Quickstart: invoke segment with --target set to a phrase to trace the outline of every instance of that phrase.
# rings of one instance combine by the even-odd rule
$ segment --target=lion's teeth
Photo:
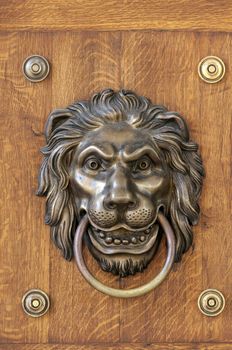
[[[103,239],[104,239],[105,243],[108,244],[114,243],[116,245],[121,245],[121,244],[125,245],[129,245],[130,243],[134,244],[138,244],[140,240],[140,242],[145,242],[147,239],[145,234],[149,234],[150,233],[152,228],[151,227],[151,226],[145,230],[142,234],[136,231],[135,233],[134,231],[135,236],[133,236],[130,238],[122,238],[106,237],[107,234],[103,231],[99,231],[99,237]]]
[[[113,242],[113,238],[111,237],[107,237],[105,240],[106,243],[109,244]]]
[[[119,239],[114,239],[114,244],[118,245],[121,244],[121,240]]]
[[[123,238],[122,243],[125,245],[129,244],[129,240],[124,239]]]

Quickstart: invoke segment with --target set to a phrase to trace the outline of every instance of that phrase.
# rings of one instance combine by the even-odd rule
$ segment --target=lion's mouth
[[[123,228],[119,228],[113,231],[106,231],[95,228],[93,225],[90,225],[88,229],[88,235],[90,240],[94,247],[102,253],[108,255],[121,253],[140,254],[144,253],[150,250],[154,244],[156,240],[158,234],[159,226],[158,224],[152,224],[147,228],[143,231],[130,231]]]

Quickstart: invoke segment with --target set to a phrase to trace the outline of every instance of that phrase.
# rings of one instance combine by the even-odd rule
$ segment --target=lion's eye
[[[145,158],[140,159],[136,162],[135,169],[133,170],[138,171],[145,171],[150,169],[152,165],[151,159],[150,159],[147,157]]]
[[[149,168],[150,164],[150,162],[146,160],[142,160],[138,165],[141,170],[145,170]]]
[[[87,168],[89,170],[95,171],[99,169],[100,167],[101,169],[101,164],[99,160],[96,158],[91,158],[87,160],[86,161],[84,165],[86,169]]]

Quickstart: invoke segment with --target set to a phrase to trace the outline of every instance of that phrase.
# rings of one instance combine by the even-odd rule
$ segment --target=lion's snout
[[[133,228],[139,227],[138,228],[144,227],[150,224],[154,218],[155,212],[154,214],[154,210],[145,207],[143,208],[139,208],[136,210],[132,211],[128,211],[125,215],[125,220],[128,225],[129,226]]]
[[[92,223],[99,227],[103,229],[111,228],[118,224],[124,224],[131,228],[136,229],[143,228],[152,223],[155,215],[155,211],[148,208],[139,208],[132,211],[120,212],[116,210],[106,211],[108,210],[103,210],[89,209],[88,214],[90,219]]]
[[[116,225],[117,221],[117,216],[115,212],[112,212],[104,210],[98,211],[100,210],[89,209],[88,213],[89,217],[94,224],[96,224],[96,226],[103,228],[108,228],[113,226]]]
[[[154,206],[150,199],[145,196],[138,193],[132,179],[128,175],[125,169],[121,165],[117,164],[114,172],[109,177],[106,182],[106,184],[101,194],[96,196],[94,199],[92,198],[89,209],[89,216],[92,222],[102,229],[107,228],[112,228],[113,226],[123,224],[130,228],[137,229],[145,227],[153,221],[155,215],[154,210]]]
[[[136,195],[136,191],[133,185],[132,181],[128,175],[125,169],[118,164],[115,170],[109,177],[106,183],[105,190],[105,195],[103,199],[103,204],[106,209],[109,210],[115,209],[119,211],[124,211],[131,210],[135,208],[139,205],[139,200]]]

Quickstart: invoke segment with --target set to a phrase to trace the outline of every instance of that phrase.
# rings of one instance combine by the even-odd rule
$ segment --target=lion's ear
[[[171,131],[175,130],[178,134],[180,134],[182,138],[186,141],[189,141],[189,133],[187,125],[182,117],[176,113],[170,112],[165,112],[165,114],[158,114],[156,118],[165,122],[166,120],[165,126],[162,127],[166,129],[167,130],[163,130],[163,132],[167,131]]]
[[[47,142],[49,140],[52,133],[56,128],[62,124],[68,119],[71,117],[72,117],[72,113],[68,111],[66,110],[68,109],[58,109],[54,111],[49,115],[45,128],[45,134]]]

